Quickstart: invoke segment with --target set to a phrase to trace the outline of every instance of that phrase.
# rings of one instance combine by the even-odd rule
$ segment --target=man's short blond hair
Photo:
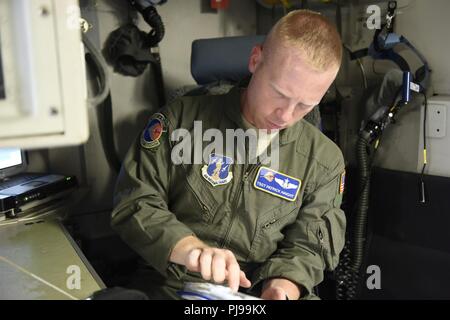
[[[331,69],[332,67],[339,68],[342,57],[342,45],[340,36],[335,26],[326,18],[318,12],[307,10],[296,10],[291,12],[278,21],[269,34],[265,43],[264,48],[267,46],[270,51],[277,51],[277,46],[298,49],[301,56],[306,59],[306,63],[318,71],[325,71]]]

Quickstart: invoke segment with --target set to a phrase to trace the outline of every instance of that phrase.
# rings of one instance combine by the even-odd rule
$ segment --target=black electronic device
[[[24,152],[19,149],[10,148],[6,149],[0,149],[0,217],[15,218],[23,211],[61,197],[65,195],[78,185],[76,177],[56,174],[42,173],[31,173],[23,172],[26,168],[26,163],[24,157]]]

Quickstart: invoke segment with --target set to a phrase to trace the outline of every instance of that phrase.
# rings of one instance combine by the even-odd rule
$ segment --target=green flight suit
[[[127,244],[137,252],[149,266],[141,284],[150,298],[178,298],[176,291],[183,289],[183,283],[189,281],[202,281],[199,273],[187,272],[185,267],[169,262],[169,255],[177,242],[188,235],[195,235],[209,245],[230,250],[234,253],[241,267],[252,283],[251,294],[259,294],[260,286],[264,279],[279,277],[288,279],[304,287],[302,297],[313,298],[313,287],[322,281],[324,269],[332,270],[337,266],[339,254],[344,245],[345,213],[340,209],[345,175],[344,161],[340,149],[316,128],[304,120],[279,132],[280,144],[279,150],[280,158],[278,172],[301,180],[301,187],[295,201],[289,201],[255,188],[254,184],[259,167],[255,164],[231,164],[230,169],[233,176],[229,183],[214,186],[202,176],[202,167],[206,164],[190,164],[174,165],[171,160],[171,151],[176,143],[169,138],[174,129],[183,128],[192,131],[194,120],[202,121],[203,131],[214,127],[225,133],[226,129],[244,128],[240,108],[240,90],[236,87],[226,94],[191,97],[181,97],[160,111],[165,131],[153,146],[144,145],[141,136],[129,151],[125,159],[116,187],[112,217],[112,226]]]

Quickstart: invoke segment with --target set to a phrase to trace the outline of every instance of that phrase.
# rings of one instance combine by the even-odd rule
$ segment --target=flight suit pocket
[[[345,242],[345,217],[343,212],[339,209],[332,209],[325,213],[324,217],[327,228],[330,235],[330,250],[328,254],[329,256],[328,260],[330,261],[330,269],[332,270],[336,268],[339,262],[339,256],[344,246]]]
[[[337,267],[339,260],[339,256],[344,244],[344,238],[342,226],[342,221],[339,221],[338,217],[334,211],[334,209],[332,209],[324,214],[324,219],[310,222],[308,226],[308,238],[311,243],[316,245],[322,256],[326,269],[332,271]]]
[[[295,221],[299,209],[297,203],[291,203],[291,202],[262,214],[258,219],[255,235],[252,242],[250,252],[247,259],[250,261],[259,262],[263,262],[275,252],[278,246],[278,242],[284,239],[284,234],[282,233],[282,229]]]
[[[213,219],[218,207],[218,203],[213,196],[208,188],[203,185],[203,182],[199,176],[197,176],[191,169],[191,172],[186,174],[186,178],[185,182],[186,188],[189,193],[185,197],[190,197],[193,203],[197,205],[197,210],[201,215],[202,218],[205,223],[211,223]]]

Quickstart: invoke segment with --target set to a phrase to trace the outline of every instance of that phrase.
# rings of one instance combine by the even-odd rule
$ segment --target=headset
[[[413,82],[413,86],[411,86],[411,90],[418,92],[423,92],[428,88],[430,81],[430,75],[431,71],[428,63],[424,56],[403,36],[393,32],[393,20],[395,16],[395,11],[397,6],[396,1],[389,1],[388,6],[388,12],[386,16],[386,24],[383,25],[381,29],[377,29],[374,35],[373,41],[368,50],[368,54],[374,59],[389,60],[393,61],[403,72],[412,72],[410,67],[404,58],[394,51],[395,48],[402,44],[409,48],[419,59],[423,65],[417,69],[411,79]],[[419,86],[415,88],[414,83]]]
[[[139,29],[134,23],[130,22],[113,31],[107,39],[104,52],[107,60],[114,68],[114,71],[123,75],[136,77],[142,74],[146,68],[148,64],[159,65],[158,56],[151,53],[151,48],[157,47],[162,40],[165,34],[165,28],[161,18],[154,5],[159,5],[164,3],[168,0],[128,0],[128,2],[134,9],[140,13],[147,24],[152,28],[150,32],[145,32]]]

